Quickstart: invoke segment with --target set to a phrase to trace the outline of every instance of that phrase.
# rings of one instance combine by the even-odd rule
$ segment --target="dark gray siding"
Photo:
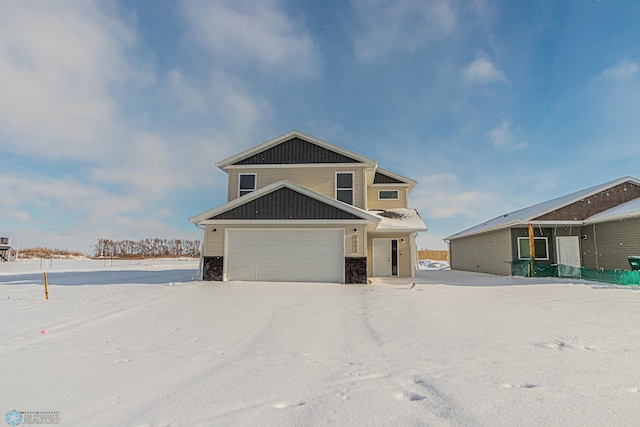
[[[214,220],[297,220],[318,219],[341,220],[357,220],[361,218],[349,213],[287,188],[281,188],[263,196],[209,219]]]
[[[361,163],[356,160],[336,152],[301,139],[297,137],[293,138],[238,162],[234,165],[251,165],[274,164],[306,164],[329,163]]]
[[[379,172],[376,172],[374,178],[374,184],[397,184],[397,183],[401,184],[404,182],[386,175]]]
[[[510,261],[512,260],[511,237],[511,233],[510,229],[505,229],[452,240],[450,242],[451,269],[456,270],[471,271],[503,275],[511,275],[511,266]]]
[[[622,220],[590,225],[582,227],[582,234],[587,238],[582,240],[583,264],[585,268],[594,269],[605,269],[609,270],[618,269],[629,269],[627,256],[640,256],[640,218],[632,218],[634,219]]]
[[[625,182],[589,197],[587,197],[579,201],[536,218],[535,220],[557,221],[564,220],[583,220],[611,208],[634,199],[640,197],[640,187],[629,182]]]
[[[543,265],[548,265],[557,263],[557,258],[556,237],[571,236],[579,236],[581,232],[581,227],[577,226],[573,227],[567,227],[541,228],[537,226],[534,229],[534,237],[547,237],[549,253],[549,260],[536,260],[536,264]],[[528,237],[528,228],[512,228],[512,256],[513,260],[518,260],[518,237]]]

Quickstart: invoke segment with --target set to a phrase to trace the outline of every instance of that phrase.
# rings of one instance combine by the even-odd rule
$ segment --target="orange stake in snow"
[[[49,298],[48,293],[48,283],[47,274],[48,273],[44,272],[44,285],[45,297],[48,301]]]

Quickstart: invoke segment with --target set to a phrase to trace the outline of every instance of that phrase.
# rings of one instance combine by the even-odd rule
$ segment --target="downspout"
[[[419,232],[415,231],[411,234],[410,242],[411,248],[411,256],[413,268],[412,269],[411,277],[414,278],[416,277],[418,268],[417,252],[417,248],[416,239],[418,233]]]
[[[206,236],[206,226],[201,225],[196,223],[197,224],[194,224],[197,228],[202,230],[205,231],[201,245],[201,255],[199,263],[198,274],[199,279],[202,281],[203,279],[204,256],[204,240]]]
[[[599,270],[599,254],[597,244],[596,225],[597,224],[593,224],[592,227],[593,227],[594,243],[595,258],[596,268],[597,269]]]

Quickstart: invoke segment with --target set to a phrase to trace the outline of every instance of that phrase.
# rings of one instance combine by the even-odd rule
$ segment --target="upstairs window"
[[[256,174],[239,174],[239,196],[243,196],[252,192],[256,190]]]
[[[338,172],[336,175],[336,199],[345,203],[353,205],[353,172]]]
[[[398,190],[379,190],[379,200],[397,200],[399,199]]]

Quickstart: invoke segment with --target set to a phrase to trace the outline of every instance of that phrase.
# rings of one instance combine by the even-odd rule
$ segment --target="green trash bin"
[[[640,256],[628,256],[628,261],[631,268],[631,270],[640,270]]]

